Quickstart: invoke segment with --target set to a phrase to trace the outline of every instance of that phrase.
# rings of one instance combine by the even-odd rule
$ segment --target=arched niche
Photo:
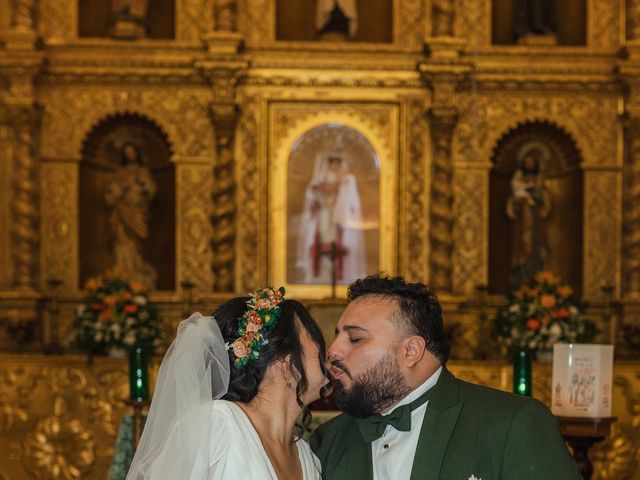
[[[78,4],[78,37],[115,37],[125,39],[143,38],[158,39],[175,39],[175,0],[80,0]]]
[[[553,31],[557,45],[586,45],[587,15],[587,0],[492,0],[492,44],[497,45],[511,45],[518,44],[516,30],[516,16],[516,12],[525,12],[529,8],[530,15],[534,15],[533,10],[538,8],[544,11],[548,10],[554,24]]]
[[[79,270],[80,287],[87,278],[103,273],[115,265],[114,230],[110,220],[113,207],[107,199],[115,185],[122,181],[118,172],[122,173],[125,145],[133,145],[137,150],[142,166],[149,170],[154,192],[145,222],[147,226],[146,238],[141,240],[142,258],[156,271],[155,289],[172,291],[175,287],[175,228],[176,224],[175,169],[171,161],[172,150],[165,133],[152,121],[145,117],[133,114],[120,114],[105,118],[92,128],[84,140],[79,173]]]
[[[513,258],[516,248],[514,242],[517,226],[507,213],[507,203],[513,192],[512,180],[528,151],[537,149],[543,159],[541,167],[542,182],[548,194],[550,209],[542,225],[546,250],[543,268],[552,271],[577,290],[581,290],[583,263],[583,173],[581,167],[581,156],[573,139],[559,127],[545,122],[529,122],[520,125],[502,136],[493,151],[492,161],[493,165],[490,174],[489,237],[489,292],[501,295],[509,290],[512,278]]]
[[[318,12],[318,0],[276,0],[276,39],[288,41],[314,41],[322,38],[316,25]],[[360,42],[391,42],[393,38],[392,26],[393,4],[392,0],[356,0],[354,4],[357,14],[357,27],[349,40]],[[331,7],[331,2],[326,3]]]

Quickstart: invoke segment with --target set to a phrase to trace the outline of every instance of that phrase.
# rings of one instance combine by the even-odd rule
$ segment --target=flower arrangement
[[[238,318],[238,338],[226,347],[233,350],[235,358],[234,362],[235,368],[243,368],[250,360],[258,359],[261,346],[269,340],[265,337],[275,326],[281,312],[279,305],[284,299],[285,290],[282,286],[278,290],[268,287],[252,293],[247,303],[247,311]]]
[[[570,286],[560,284],[560,279],[551,272],[543,271],[536,274],[530,282],[515,289],[509,294],[509,303],[497,313],[494,323],[496,334],[501,345],[511,351],[520,349],[541,350],[549,350],[556,342],[571,342],[578,343],[591,341],[598,332],[597,327],[590,321],[581,317],[587,305],[576,295]]]
[[[104,277],[101,276],[89,279],[85,284],[85,288],[88,292],[84,303],[78,307],[76,317],[72,326],[73,344],[91,354],[104,352],[110,347],[130,348],[136,345],[154,346],[158,343],[161,333],[161,326],[157,319],[156,309],[148,302],[148,288],[136,281],[130,281],[125,274],[108,272]]]

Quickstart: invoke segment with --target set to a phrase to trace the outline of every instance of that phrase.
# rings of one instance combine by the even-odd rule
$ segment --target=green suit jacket
[[[437,383],[433,388],[422,425],[412,427],[421,429],[413,463],[411,480],[468,480],[474,477],[479,480],[577,480],[582,478],[561,437],[557,422],[546,406],[534,399],[515,395],[458,380],[444,367]],[[328,480],[364,480],[373,478],[371,462],[371,445],[364,442],[353,417],[343,414],[318,427],[311,439],[311,445],[322,463],[323,479]]]

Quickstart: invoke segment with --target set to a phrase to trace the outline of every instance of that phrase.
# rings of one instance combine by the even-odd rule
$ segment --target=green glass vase
[[[528,349],[519,349],[514,352],[513,361],[513,389],[514,393],[530,397],[532,393],[532,351]]]
[[[149,400],[149,390],[148,369],[149,357],[151,350],[150,346],[141,345],[137,345],[129,348],[129,369],[130,391],[130,400],[135,401],[144,401]]]

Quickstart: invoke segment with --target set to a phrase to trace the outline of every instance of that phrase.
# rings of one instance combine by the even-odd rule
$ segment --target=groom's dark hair
[[[426,342],[426,349],[439,359],[443,365],[447,362],[451,348],[449,340],[444,330],[441,307],[436,295],[425,285],[421,283],[410,283],[400,276],[393,277],[382,273],[377,273],[355,281],[349,285],[347,297],[350,302],[364,296],[372,296],[395,299],[399,305],[394,319],[407,335],[415,335],[423,337]]]

